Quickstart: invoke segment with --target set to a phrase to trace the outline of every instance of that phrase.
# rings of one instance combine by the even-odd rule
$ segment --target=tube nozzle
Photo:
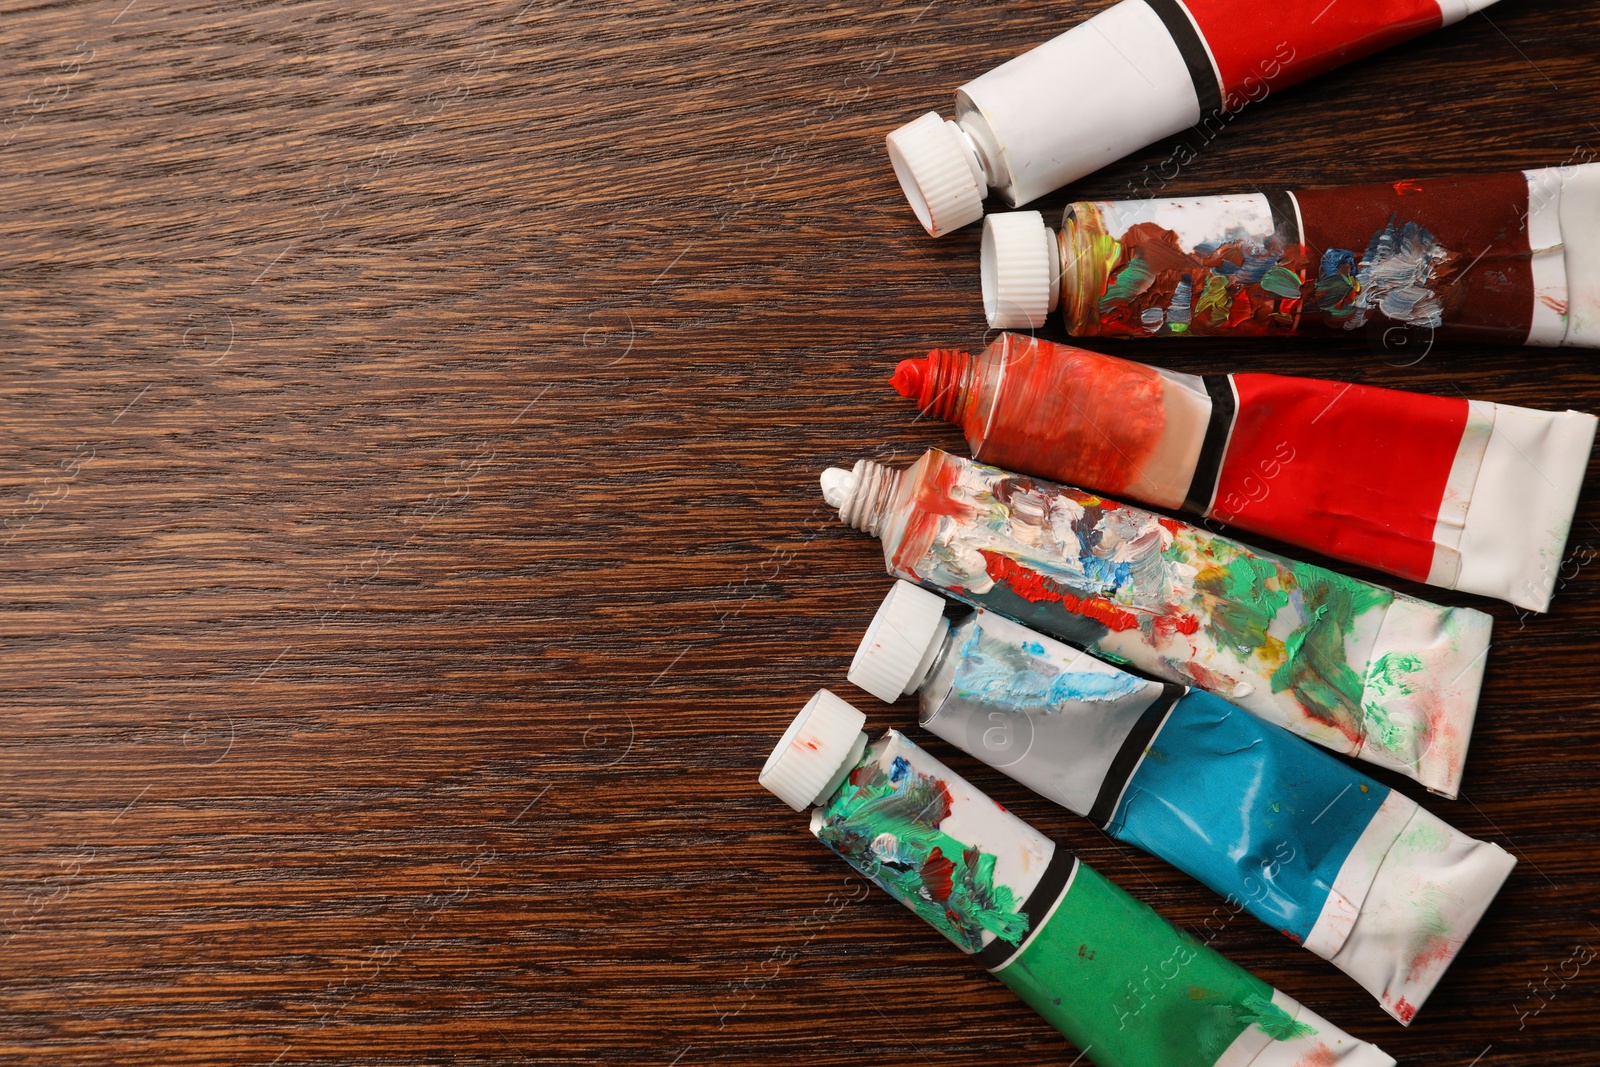
[[[869,460],[859,460],[851,470],[835,467],[826,468],[819,479],[825,502],[838,510],[841,522],[874,536],[878,536],[887,517],[900,472]]]

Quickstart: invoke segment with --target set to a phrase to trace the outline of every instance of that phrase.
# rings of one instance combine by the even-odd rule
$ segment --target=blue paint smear
[[[1269,270],[1277,265],[1280,257],[1274,253],[1245,255],[1243,264],[1237,268],[1236,280],[1247,287],[1259,284]]]
[[[1192,293],[1193,283],[1190,275],[1184,274],[1174,290],[1173,298],[1167,309],[1167,320],[1169,324],[1185,326],[1190,325],[1192,313]]]
[[[1131,575],[1131,561],[1113,562],[1103,557],[1086,552],[1081,555],[1079,561],[1083,571],[1089,580],[1103,592],[1113,592],[1119,590],[1128,580]]]
[[[1048,713],[1059,712],[1068,704],[1105,702],[1139,691],[1149,684],[1145,679],[1120,671],[1062,671],[1051,660],[1034,661],[1015,654],[1005,655],[1016,647],[1000,639],[988,638],[980,625],[963,644],[952,683],[955,692],[968,699],[979,699],[999,707]],[[1022,652],[1042,657],[1045,651],[1042,643],[1030,642],[1019,646]]]
[[[1142,689],[1147,685],[1146,680],[1124,672],[1063,672],[1050,680],[1045,694],[1046,702],[1053,708],[1069,701],[1090,702],[1116,699]]]
[[[1300,943],[1308,936],[1347,857],[1390,790],[1298,736],[1256,718],[1213,695],[1194,691],[1179,700],[1130,782],[1111,822],[1110,835],[1166,860]]]
[[[1320,275],[1328,277],[1343,272],[1354,274],[1356,261],[1353,253],[1347,250],[1331,248],[1324,251],[1320,261]]]
[[[910,770],[909,762],[903,757],[896,756],[892,761],[889,776],[890,781],[897,784],[906,778]]]

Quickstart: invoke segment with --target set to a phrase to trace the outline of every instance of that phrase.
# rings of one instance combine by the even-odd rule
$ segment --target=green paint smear
[[[1311,304],[1313,309],[1325,315],[1334,322],[1343,322],[1353,317],[1358,309],[1351,302],[1356,292],[1357,284],[1352,276],[1338,273],[1322,274],[1315,280]]]
[[[1405,677],[1423,670],[1424,665],[1420,657],[1409,653],[1389,652],[1380,657],[1369,669],[1366,684],[1366,694],[1362,704],[1366,732],[1376,745],[1389,752],[1409,753],[1415,750],[1420,724],[1397,720],[1386,708],[1390,700],[1409,695],[1414,692]]]
[[[1266,272],[1259,284],[1261,289],[1274,295],[1289,299],[1295,299],[1301,297],[1301,280],[1295,272],[1280,266],[1275,266]]]
[[[1254,995],[1245,997],[1242,1003],[1245,1010],[1243,1021],[1255,1025],[1276,1041],[1288,1041],[1311,1036],[1317,1033],[1316,1028],[1308,1024],[1295,1021],[1283,1008],[1269,999]]]
[[[1400,839],[1403,847],[1417,853],[1442,853],[1450,846],[1450,837],[1439,825],[1423,820],[1418,820],[1418,824]]]
[[[1361,736],[1362,728],[1355,720],[1356,710],[1369,711],[1362,702],[1366,680],[1346,662],[1346,643],[1357,618],[1392,601],[1393,592],[1316,567],[1243,554],[1224,565],[1206,569],[1195,580],[1195,589],[1209,598],[1205,629],[1217,644],[1246,660],[1268,642],[1271,623],[1298,592],[1304,622],[1283,641],[1285,660],[1273,673],[1269,681],[1273,692],[1291,691],[1311,716]],[[1396,677],[1414,668],[1399,658],[1387,667]]]
[[[1409,653],[1389,652],[1375,661],[1369,670],[1368,686],[1378,696],[1404,696],[1414,692],[1405,681],[1405,676],[1423,670],[1423,664],[1420,657]]]
[[[1118,307],[1124,306],[1150,289],[1154,280],[1154,273],[1141,255],[1135,253],[1106,290],[1098,305],[1099,311],[1103,314]]]
[[[1196,590],[1215,598],[1206,626],[1208,632],[1219,645],[1234,649],[1244,658],[1264,643],[1273,618],[1289,601],[1289,594],[1277,581],[1279,568],[1271,561],[1254,556],[1240,555],[1225,567],[1206,573],[1195,581]]]
[[[1337,722],[1341,716],[1360,707],[1364,680],[1345,660],[1345,638],[1352,632],[1355,619],[1373,609],[1389,604],[1394,596],[1390,591],[1310,566],[1294,568],[1308,621],[1285,640],[1286,661],[1271,677],[1273,691],[1292,690],[1302,705],[1317,717]]]
[[[897,757],[889,773],[876,763],[864,763],[832,798],[825,811],[818,838],[955,943],[977,953],[982,947],[984,930],[1011,944],[1018,944],[1028,932],[1028,920],[1009,888],[994,883],[995,856],[958,841],[938,828],[950,811],[950,799],[942,780],[913,770],[905,760]]]

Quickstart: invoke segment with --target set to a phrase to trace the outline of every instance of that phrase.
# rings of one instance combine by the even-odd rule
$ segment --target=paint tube
[[[832,467],[821,476],[824,497],[846,524],[881,538],[889,574],[928,586],[1155,677],[1204,689],[1328,748],[1404,774],[1449,797],[1458,792],[1486,658],[1492,618],[1473,609],[1441,607],[1310,565],[1266,554],[1198,527],[1077,490],[931,451],[903,472],[863,459],[850,471]]]
[[[994,328],[1038,328],[1058,305],[1068,332],[1080,337],[1350,335],[1359,330],[1389,351],[1423,354],[1434,338],[1506,344],[1600,346],[1600,163],[1469,177],[1299,190],[1281,188],[1219,196],[1077,202],[1066,207],[1058,234],[1049,230],[1036,210],[992,215],[985,220],[980,272],[986,316]]]
[[[1261,721],[1211,694],[1137,677],[985,609],[948,616],[944,598],[901,580],[886,597],[861,642],[850,670],[849,680],[887,703],[916,692],[923,727],[1124,841],[1169,862],[1353,977],[1406,1025],[1424,1004],[1516,864],[1499,846],[1464,836],[1410,800],[1283,729]]]
[[[1548,610],[1596,432],[1597,418],[1574,410],[1560,413],[1321,380],[1264,374],[1191,376],[1007,332],[977,356],[946,350],[901,363],[890,383],[928,414],[960,425],[975,459],[1210,519],[1412,580],[1498,598],[1534,612]]]
[[[1006,984],[1100,1067],[1283,1067],[1310,1062],[1331,1067],[1392,1067],[1395,1061],[1374,1046],[1352,1037],[1173,926],[978,790],[895,730],[868,744],[862,712],[823,689],[800,712],[766,762],[760,782],[798,812],[813,806],[810,829],[817,838]]]
[[[959,88],[953,122],[931,112],[889,134],[887,147],[898,179],[918,219],[936,237],[982,218],[984,197],[992,190],[1019,207],[1156,141],[1190,131],[1169,160],[1146,172],[1145,189],[1157,178],[1161,188],[1198,155],[1198,150],[1213,141],[1244,107],[1280,89],[1466,17],[1496,0],[1407,0],[1337,5],[1321,0],[1125,0]]]

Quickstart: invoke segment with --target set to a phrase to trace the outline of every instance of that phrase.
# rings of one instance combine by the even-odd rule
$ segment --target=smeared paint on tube
[[[983,218],[983,199],[993,190],[1013,205],[1024,204],[1165,137],[1185,135],[1168,163],[1179,167],[1199,154],[1189,139],[1213,140],[1241,110],[1288,86],[1466,17],[1496,0],[1388,0],[1384,3],[1339,4],[1321,0],[1125,0],[957,89],[955,121],[948,122],[932,111],[888,135],[889,157],[911,208],[925,229],[936,237]],[[1160,166],[1162,182],[1174,176]]]
[[[923,918],[1020,996],[1100,1067],[1266,1067],[1297,1062],[1320,1049],[1332,1050],[1336,1067],[1393,1067],[1393,1058],[1344,1032],[1169,924],[894,730],[868,744],[861,713],[824,689],[808,703],[776,746],[761,773],[761,782],[797,811],[812,807],[811,832],[859,871]]]
[[[1229,538],[1096,495],[930,451],[904,472],[863,460],[851,471],[833,469],[823,475],[824,494],[846,523],[882,537],[888,572],[1011,617],[1047,634],[1166,680],[1207,690],[1321,745],[1409,775],[1435,791],[1454,796],[1459,786],[1492,626],[1491,617],[1470,609],[1444,608],[1316,567],[1261,553]],[[1393,684],[1394,654],[1414,658],[1420,666],[1399,690]],[[1385,722],[1382,732],[1369,728],[1369,719]]]
[[[944,598],[902,580],[889,592],[857,649],[850,680],[886,702],[915,691],[923,727],[1099,826],[1111,836],[1164,859],[1349,974],[1404,1024],[1421,1008],[1513,868],[1515,860],[1495,844],[1470,839],[1421,811],[1418,805],[1304,741],[1207,693],[1139,678],[985,609],[952,614]],[[1398,659],[1385,668],[1403,675]]]
[[[1600,164],[1587,163],[1481,176],[1293,190],[1285,188],[1197,197],[1075,202],[1066,207],[1058,233],[1035,211],[991,215],[985,223],[980,272],[986,315],[994,328],[1036,329],[1057,306],[1072,335],[1136,339],[1171,336],[1345,336],[1361,330],[1392,351],[1445,339],[1510,344],[1600,346]]]
[[[1004,333],[978,355],[942,349],[900,364],[890,383],[927,413],[960,426],[976,458],[1029,473],[1194,513],[1405,578],[1503,599],[1531,611],[1547,610],[1573,517],[1598,423],[1593,415],[1571,411],[1559,413],[1314,379],[1262,374],[1185,375],[1019,334]],[[1204,581],[1251,582],[1252,573],[1209,574]],[[1216,625],[1248,627],[1259,620],[1218,617]],[[1242,604],[1249,598],[1230,594],[1222,599]]]
[[[995,857],[951,837],[939,828],[951,813],[951,798],[941,778],[912,769],[908,760],[897,756],[886,767],[866,763],[852,771],[847,787],[838,791],[827,805],[817,837],[859,869],[875,871],[875,880],[941,933],[970,952],[980,951],[985,932],[1016,946],[1026,934],[1028,923],[1010,889],[994,882]]]

